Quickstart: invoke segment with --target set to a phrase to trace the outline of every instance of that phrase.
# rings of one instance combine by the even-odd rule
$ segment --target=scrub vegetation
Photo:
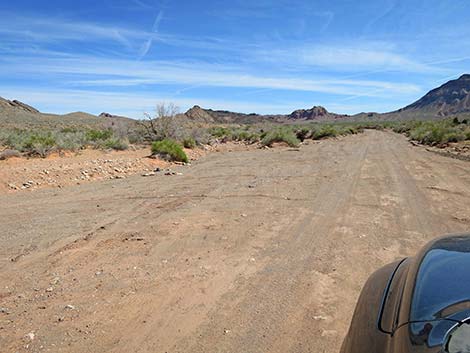
[[[71,151],[76,151],[87,148],[103,149],[124,150],[128,148],[128,143],[127,139],[116,136],[112,130],[93,130],[66,128],[58,131],[52,130],[23,130],[17,129],[0,131],[0,145],[20,152],[29,156],[33,156],[46,157],[50,152]]]
[[[436,146],[444,145],[449,143],[470,140],[470,121],[466,119],[459,120],[458,118],[435,121],[415,121],[403,123],[398,123],[394,126],[393,131],[404,134],[410,138],[410,139],[425,145]]]
[[[187,163],[189,161],[187,156],[180,144],[173,140],[165,139],[161,141],[157,141],[152,144],[151,150],[153,155],[157,155],[161,158],[170,161],[175,161]]]

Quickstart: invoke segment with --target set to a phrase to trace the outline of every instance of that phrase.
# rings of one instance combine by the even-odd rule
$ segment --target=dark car
[[[436,240],[428,244],[415,256],[388,265],[375,272],[367,281],[360,295],[349,330],[341,349],[342,353],[470,353],[470,234],[447,236]]]

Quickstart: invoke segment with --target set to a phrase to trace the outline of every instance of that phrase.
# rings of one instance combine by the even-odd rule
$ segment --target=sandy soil
[[[286,148],[210,154],[189,166],[176,167],[183,175],[169,177],[162,175],[145,178],[139,175],[66,187],[0,195],[1,228],[0,233],[0,345],[2,352],[260,352],[337,352],[347,328],[360,289],[369,274],[380,266],[396,259],[412,254],[428,240],[440,234],[470,231],[470,163],[437,155],[409,144],[403,136],[379,131],[368,131],[360,135],[310,144],[297,150]]]
[[[470,161],[470,141],[463,141],[456,143],[450,143],[444,147],[426,147],[426,150],[445,156],[462,160]]]
[[[109,179],[123,179],[131,175],[152,173],[156,168],[165,169],[171,169],[172,164],[160,159],[150,158],[150,147],[140,147],[122,151],[106,151],[89,149],[77,152],[55,153],[45,158],[12,158],[5,160],[0,160],[0,193],[23,191],[30,191],[42,188],[60,188],[70,185],[79,185],[85,183]],[[196,160],[210,152],[232,151],[252,149],[257,147],[240,143],[233,142],[225,144],[220,144],[193,149],[184,149],[190,160]]]

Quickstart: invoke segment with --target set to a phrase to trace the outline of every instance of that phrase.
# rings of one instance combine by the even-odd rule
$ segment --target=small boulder
[[[1,152],[0,153],[0,160],[4,160],[15,157],[21,157],[21,153],[19,151],[10,149],[7,149]]]

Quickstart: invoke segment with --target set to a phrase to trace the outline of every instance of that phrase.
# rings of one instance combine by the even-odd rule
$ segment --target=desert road
[[[470,163],[437,155],[412,145],[401,135],[371,130],[359,135],[311,143],[298,149],[280,148],[210,154],[188,167],[178,167],[183,175],[143,177],[139,175],[121,180],[111,180],[61,188],[0,195],[0,352],[182,352],[281,353],[296,352],[337,353],[345,334],[363,283],[374,270],[387,263],[411,255],[433,237],[447,233],[470,232]]]

